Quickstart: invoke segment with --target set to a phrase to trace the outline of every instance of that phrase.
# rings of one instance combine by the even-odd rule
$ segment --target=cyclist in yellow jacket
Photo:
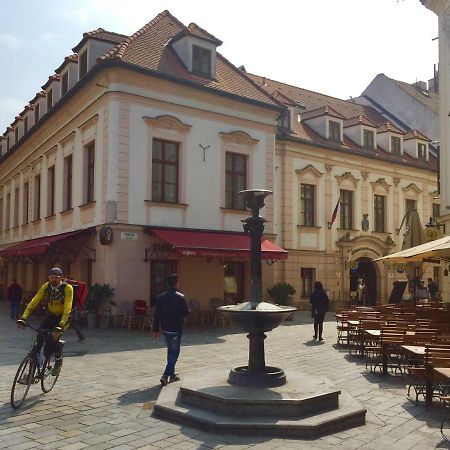
[[[57,375],[61,369],[62,361],[62,345],[58,339],[68,327],[68,323],[72,308],[73,296],[73,286],[62,281],[63,272],[60,268],[55,267],[49,270],[48,275],[49,282],[44,283],[28,305],[22,316],[17,322],[20,327],[24,327],[28,318],[37,306],[45,299],[47,300],[47,315],[39,328],[54,331],[53,335],[46,340],[44,350],[44,357],[55,354],[55,365],[51,375]],[[44,343],[42,339],[38,339],[37,349],[39,352]]]

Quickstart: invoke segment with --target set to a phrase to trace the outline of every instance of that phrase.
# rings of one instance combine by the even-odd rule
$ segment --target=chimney
[[[416,81],[415,85],[418,89],[422,90],[427,91],[427,83],[424,81]]]

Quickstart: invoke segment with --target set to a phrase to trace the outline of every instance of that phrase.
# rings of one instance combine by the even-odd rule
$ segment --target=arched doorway
[[[367,287],[367,292],[369,300],[369,305],[375,305],[377,301],[378,297],[377,284],[377,271],[374,263],[368,258],[363,257],[357,259],[350,269],[350,291],[357,291],[357,280],[362,277]]]

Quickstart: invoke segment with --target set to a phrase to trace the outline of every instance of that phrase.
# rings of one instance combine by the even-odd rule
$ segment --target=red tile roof
[[[344,128],[356,125],[365,125],[370,127],[377,128],[377,125],[366,117],[362,115],[359,115],[354,117],[346,119],[344,122]]]
[[[390,122],[388,121],[380,124],[379,125],[377,129],[377,133],[391,132],[404,135],[406,133],[405,132],[401,130]]]
[[[342,143],[326,139],[313,130],[303,118],[308,113],[328,106],[345,118],[344,125],[361,120],[370,126],[377,127],[382,124],[386,125],[386,118],[370,106],[356,104],[351,101],[344,100],[307,90],[256,75],[248,74],[251,78],[270,94],[278,94],[277,99],[287,105],[300,104],[299,112],[302,118],[300,122],[294,121],[292,130],[279,130],[277,138],[304,142],[355,155],[388,161],[392,163],[405,164],[427,170],[437,171],[437,159],[430,154],[430,161],[419,160],[407,154],[398,155],[385,151],[380,147],[373,149],[365,148],[360,146],[345,135]],[[391,125],[391,130],[403,134],[404,132]]]
[[[64,58],[64,62],[55,70],[55,73],[59,74],[65,67],[65,66],[71,62],[77,63],[78,61],[78,56],[77,54],[74,54],[67,56]]]
[[[194,23],[190,23],[187,28],[183,30],[178,33],[171,39],[171,43],[175,42],[185,36],[193,36],[213,43],[219,46],[222,45],[223,42]]]
[[[58,81],[60,80],[60,76],[59,74],[55,74],[50,76],[49,76],[48,80],[41,88],[45,90],[46,89],[48,88],[50,84],[54,81]]]
[[[99,63],[113,59],[117,59],[129,64],[170,77],[195,86],[223,92],[273,106],[279,106],[279,102],[259,87],[244,73],[237,68],[217,52],[216,65],[216,75],[214,80],[190,73],[180,60],[171,46],[166,44],[175,36],[182,32],[201,34],[211,39],[217,39],[197,26],[191,26],[190,30],[167,11],[163,11],[151,21],[131,36],[106,53],[98,59]]]
[[[419,131],[414,129],[415,130],[410,130],[404,135],[403,140],[416,139],[429,141],[428,142],[432,141],[428,137]]]
[[[327,105],[319,108],[302,113],[301,114],[301,120],[305,120],[326,115],[344,120],[346,118],[332,108]]]
[[[109,31],[99,28],[98,29],[84,33],[83,35],[83,39],[72,49],[74,53],[78,53],[78,52],[85,43],[90,38],[115,44],[117,44],[125,40],[129,36]]]

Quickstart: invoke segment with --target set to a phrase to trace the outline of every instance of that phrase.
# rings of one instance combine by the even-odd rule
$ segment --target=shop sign
[[[124,231],[126,232],[121,232],[121,239],[124,240],[134,240],[132,241],[138,240],[138,233],[136,232]]]

